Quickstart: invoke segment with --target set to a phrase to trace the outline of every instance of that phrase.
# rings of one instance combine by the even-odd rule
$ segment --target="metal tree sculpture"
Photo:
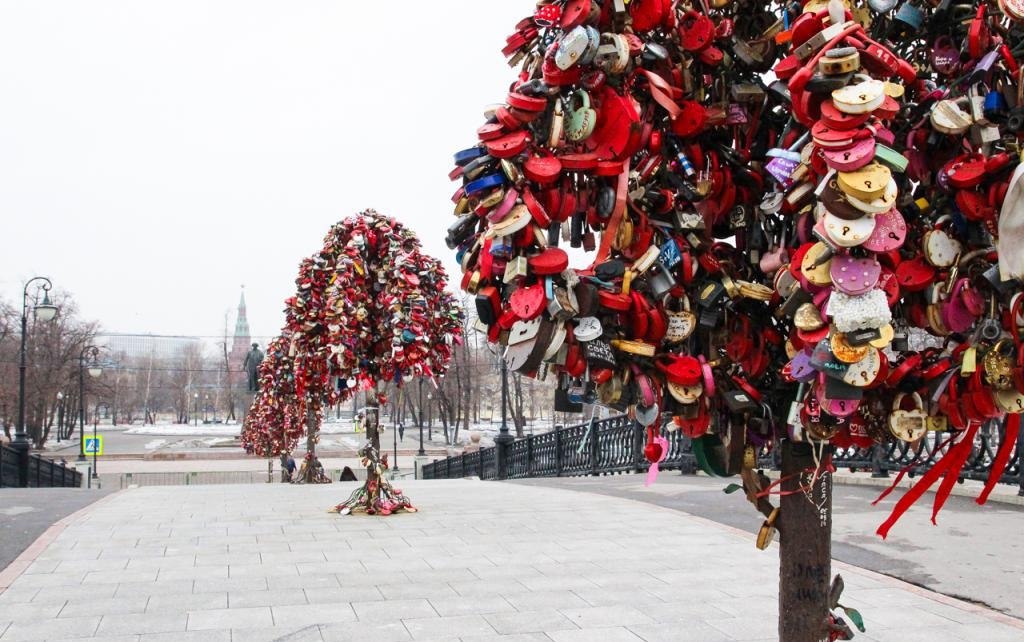
[[[383,473],[388,467],[387,457],[380,452],[379,409],[386,401],[384,387],[389,381],[399,386],[416,376],[434,379],[447,371],[452,345],[461,340],[462,313],[453,296],[446,292],[447,276],[439,261],[421,252],[419,238],[397,221],[369,209],[334,226],[326,238],[325,249],[333,258],[331,281],[325,292],[323,324],[327,332],[322,341],[327,350],[327,371],[337,378],[344,395],[353,388],[373,390],[373,401],[367,405],[366,431],[367,441],[359,451],[367,471],[367,482],[334,509],[344,514],[355,510],[387,515],[398,510],[414,510],[410,502],[386,480]]]
[[[367,470],[367,483],[334,509],[340,512],[355,510],[384,514],[413,506],[382,477],[388,466],[386,456],[380,454],[379,409],[386,401],[384,388],[389,382],[399,386],[416,376],[433,380],[446,372],[454,343],[461,341],[462,313],[453,296],[445,291],[447,276],[439,261],[423,253],[417,236],[397,221],[369,209],[335,224],[326,235],[321,251],[301,262],[296,295],[286,300],[286,323],[281,338],[275,341],[264,363],[265,380],[261,377],[261,391],[254,402],[252,430],[247,429],[247,442],[263,453],[282,446],[271,438],[280,424],[288,440],[296,440],[305,422],[307,445],[305,481],[313,481],[317,468],[315,448],[325,405],[342,402],[358,390],[373,390],[372,401],[367,407],[367,441],[359,451]]]
[[[247,451],[269,458],[292,452],[303,433],[304,423],[296,403],[295,382],[292,359],[289,355],[290,339],[280,335],[270,343],[259,370],[259,388],[244,421],[240,439],[243,447]]]

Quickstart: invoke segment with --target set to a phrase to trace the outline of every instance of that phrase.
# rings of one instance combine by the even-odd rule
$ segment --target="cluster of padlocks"
[[[368,209],[337,222],[326,235],[321,250],[301,262],[296,283],[296,294],[285,301],[285,324],[279,337],[272,342],[260,369],[260,388],[246,422],[250,441],[262,455],[260,444],[273,444],[272,452],[292,449],[297,438],[309,430],[315,443],[325,406],[342,402],[357,390],[372,390],[368,403],[384,404],[386,383],[402,383],[417,377],[433,378],[445,374],[454,345],[461,340],[463,315],[452,294],[446,291],[447,276],[440,261],[422,252],[418,237],[398,221]],[[381,455],[371,448],[369,455],[379,459]]]
[[[305,422],[295,403],[295,382],[289,350],[290,340],[279,335],[268,344],[265,357],[260,364],[258,376],[258,387],[251,405],[245,416],[240,436],[241,445],[247,452],[266,457],[274,457],[292,451],[305,431]]]
[[[463,268],[462,288],[475,296],[478,329],[502,346],[507,367],[524,375],[558,378],[562,411],[587,401],[627,412],[649,430],[650,446],[663,426],[692,436],[702,466],[713,474],[734,474],[754,467],[759,452],[781,439],[847,446],[925,439],[930,431],[951,435],[947,458],[951,467],[983,424],[1012,416],[1000,457],[1009,453],[1024,404],[1024,356],[1019,335],[1023,236],[1018,132],[1024,133],[1020,55],[1024,3],[1014,1],[953,3],[947,0],[764,2],[745,0],[562,0],[540,2],[507,39],[503,52],[520,71],[501,105],[487,109],[474,145],[455,153],[455,215],[446,237]]]

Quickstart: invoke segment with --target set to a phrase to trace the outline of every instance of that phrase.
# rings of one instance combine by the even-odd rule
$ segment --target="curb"
[[[31,565],[48,546],[71,524],[87,514],[99,505],[109,500],[122,491],[115,491],[59,520],[50,526],[17,557],[5,568],[0,571],[0,596],[4,593]]]

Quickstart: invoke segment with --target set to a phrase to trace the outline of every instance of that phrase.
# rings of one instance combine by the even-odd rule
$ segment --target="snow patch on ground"
[[[225,437],[237,437],[240,433],[240,425],[230,425],[216,424],[195,426],[182,424],[169,424],[171,425],[139,426],[126,430],[124,434],[164,436],[202,436]]]

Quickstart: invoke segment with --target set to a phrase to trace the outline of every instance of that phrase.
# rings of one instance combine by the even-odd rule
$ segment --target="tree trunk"
[[[831,574],[831,500],[832,496],[831,475],[825,474],[820,476],[806,496],[800,489],[801,485],[810,481],[815,465],[810,444],[784,441],[782,445],[782,493],[778,527],[780,539],[779,639],[786,642],[822,642],[828,640],[827,623]]]
[[[305,471],[303,479],[304,483],[314,483],[316,479],[317,464],[316,445],[318,429],[316,418],[316,413],[311,400],[306,407],[307,449],[305,460]]]
[[[372,405],[368,399],[364,409],[365,416],[363,425],[367,439],[372,447],[382,458],[380,436],[380,410],[377,400],[377,391],[375,387]],[[375,466],[371,465],[367,467],[367,485],[368,505],[372,507],[379,498],[380,490],[380,481]]]

